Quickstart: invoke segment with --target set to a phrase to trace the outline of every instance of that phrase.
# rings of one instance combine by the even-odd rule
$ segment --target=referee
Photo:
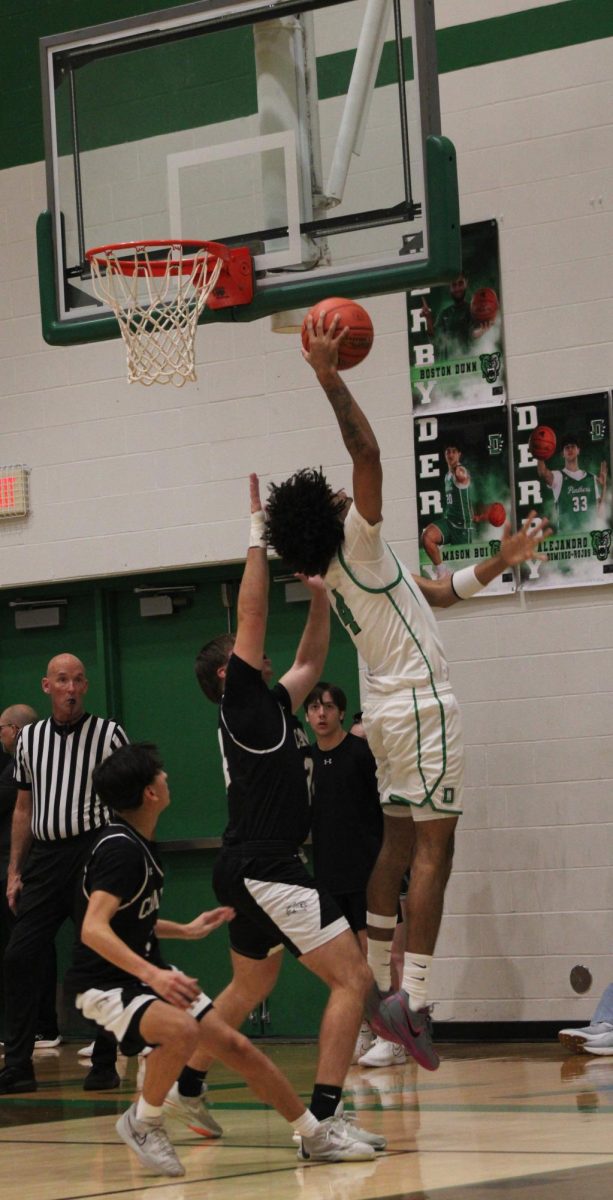
[[[32,1061],[40,984],[40,966],[48,947],[66,918],[74,915],[76,884],[98,829],[108,823],[108,812],[92,788],[92,773],[95,766],[128,740],[118,723],[86,713],[82,705],[89,685],[82,661],[66,652],[51,659],[41,687],[51,700],[52,716],[24,727],[15,750],[15,780],[18,790],[13,820],[7,890],[8,905],[18,916],[5,956],[5,1066],[0,1072],[0,1095],[37,1090]],[[103,1089],[119,1085],[114,1067],[116,1048],[103,1034],[95,1042],[92,1069],[84,1084],[85,1090]]]

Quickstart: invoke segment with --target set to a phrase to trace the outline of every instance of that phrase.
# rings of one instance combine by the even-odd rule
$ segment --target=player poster
[[[497,222],[492,219],[462,226],[462,274],[448,285],[417,289],[407,294],[411,387],[415,412],[433,413],[504,404],[506,399]]]
[[[462,412],[460,416],[453,413],[414,417],[415,454],[419,537],[420,541],[420,572],[425,577],[438,578],[451,573],[456,569],[483,560],[499,549],[503,527],[511,512],[511,489],[509,478],[508,415],[506,407]],[[513,571],[509,570],[487,588],[489,593],[515,591],[516,583]]]
[[[531,509],[548,518],[555,532],[544,547],[548,555],[548,562],[533,561],[521,568],[522,589],[536,589],[613,582],[612,505],[610,471],[610,400],[607,391],[512,405],[517,520],[524,520]]]

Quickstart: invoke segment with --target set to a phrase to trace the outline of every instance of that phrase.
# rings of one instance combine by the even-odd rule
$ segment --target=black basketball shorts
[[[224,848],[216,862],[213,874],[213,886],[220,904],[234,907],[237,915],[229,924],[230,942],[235,952],[249,958],[263,959],[285,946],[294,956],[299,957],[325,944],[350,927],[330,894],[310,876],[294,848],[263,843],[244,843],[240,846]]]

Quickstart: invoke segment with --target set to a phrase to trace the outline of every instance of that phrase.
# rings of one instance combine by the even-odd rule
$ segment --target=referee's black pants
[[[57,974],[57,960],[55,943],[51,942],[47,956],[41,968],[41,987],[36,1026],[36,1033],[46,1038],[54,1038],[58,1033],[58,1022],[56,1008]],[[16,922],[16,916],[9,907],[6,892],[7,880],[6,871],[0,871],[0,961],[4,963],[4,955]],[[4,983],[2,977],[0,984],[2,991],[2,1009],[4,1013]]]
[[[32,1060],[44,961],[50,944],[67,918],[74,919],[77,890],[88,853],[98,831],[92,830],[85,834],[53,842],[33,841],[22,877],[23,885],[18,902],[17,919],[4,957],[5,1013],[5,1066],[17,1067],[27,1075],[32,1073]],[[115,1039],[102,1032],[96,1039],[92,1059],[93,1067],[114,1066],[117,1051]]]

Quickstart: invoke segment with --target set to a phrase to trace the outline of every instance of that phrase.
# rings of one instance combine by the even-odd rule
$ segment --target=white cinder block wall
[[[0,384],[3,463],[24,462],[31,466],[32,514],[27,523],[1,526],[3,586],[240,559],[245,554],[248,471],[276,480],[302,464],[323,464],[333,482],[348,482],[348,459],[326,404],[294,341],[271,333],[267,322],[198,330],[199,383],[182,389],[128,387],[120,342],[49,350],[40,335],[34,231],[36,216],[45,206],[43,164],[0,172]],[[442,614],[443,633],[464,715],[469,786],[440,941],[435,978],[436,1017],[445,1020],[563,1020],[588,1015],[613,973],[613,825],[610,818],[613,771],[613,593],[604,587],[480,599]],[[603,40],[447,74],[440,79],[444,129],[458,147],[463,222],[493,217],[499,221],[509,389],[513,401],[613,386],[611,325],[613,136],[612,132],[613,44]],[[352,376],[351,384],[377,430],[384,456],[386,531],[397,552],[415,566],[417,555],[406,315],[402,296],[369,301],[378,337],[370,357]],[[520,0],[455,3],[437,0],[439,27],[536,7]],[[569,970],[578,962],[591,968],[593,992],[579,999],[570,988]]]

